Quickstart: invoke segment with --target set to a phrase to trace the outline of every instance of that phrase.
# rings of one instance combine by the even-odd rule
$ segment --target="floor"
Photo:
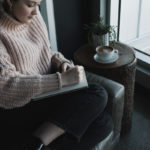
[[[146,89],[137,84],[135,86],[134,104],[134,109],[132,121],[132,128],[129,134],[125,135],[126,136],[121,137],[119,144],[116,146],[114,150],[150,150],[150,92]]]

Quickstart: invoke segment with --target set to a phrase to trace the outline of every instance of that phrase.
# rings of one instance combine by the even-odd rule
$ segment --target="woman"
[[[57,96],[51,98],[43,99],[37,102],[31,101],[31,98],[37,95],[66,86],[78,83],[83,79],[83,67],[79,66],[71,67],[70,62],[61,53],[53,52],[50,49],[46,27],[37,7],[40,5],[41,0],[3,0],[1,4],[0,21],[0,93],[1,97],[0,101],[1,127],[1,141],[5,143],[3,149],[7,149],[7,143],[18,143],[25,142],[17,149],[36,150],[41,150],[48,146],[53,148],[64,150],[89,150],[108,135],[112,129],[112,120],[104,111],[107,101],[107,95],[105,90],[100,86],[93,83],[89,83],[89,87],[90,88],[69,94]]]

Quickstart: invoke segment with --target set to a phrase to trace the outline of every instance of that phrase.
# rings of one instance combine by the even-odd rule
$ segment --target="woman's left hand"
[[[66,62],[65,62],[61,64],[60,68],[62,73],[67,71],[68,70],[72,68],[72,65],[70,63]]]
[[[54,54],[51,60],[52,67],[55,73],[57,71],[64,72],[70,68],[71,66],[72,65],[68,62],[70,61],[62,57],[60,53],[55,53],[57,54]]]

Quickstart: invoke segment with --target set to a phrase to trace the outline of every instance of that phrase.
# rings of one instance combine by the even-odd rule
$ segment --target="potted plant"
[[[91,46],[95,49],[98,46],[109,46],[109,42],[112,41],[114,42],[115,41],[117,36],[116,37],[116,33],[115,29],[116,27],[108,25],[105,25],[103,21],[103,18],[101,17],[99,17],[97,22],[96,23],[92,23],[89,25],[86,24],[84,28],[84,29],[88,30],[88,41],[90,45]]]

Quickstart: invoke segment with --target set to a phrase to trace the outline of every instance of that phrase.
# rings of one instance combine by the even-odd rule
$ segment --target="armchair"
[[[92,150],[112,150],[119,140],[121,128],[121,122],[123,113],[124,95],[124,86],[114,81],[110,80],[106,78],[89,72],[86,72],[87,80],[90,81],[94,82],[99,83],[107,90],[108,94],[108,103],[106,108],[107,110],[112,116],[114,123],[114,128],[110,134],[102,141],[93,148]],[[17,146],[16,144],[15,146]],[[12,149],[11,147],[10,149]]]
[[[119,83],[116,82],[101,76],[88,72],[86,72],[87,80],[90,81],[94,82],[99,83],[107,90],[108,94],[108,101],[107,110],[112,116],[114,124],[114,128],[112,132],[102,141],[91,150],[112,150],[119,140],[120,136],[121,127],[121,123],[123,114],[124,98],[124,86]]]

